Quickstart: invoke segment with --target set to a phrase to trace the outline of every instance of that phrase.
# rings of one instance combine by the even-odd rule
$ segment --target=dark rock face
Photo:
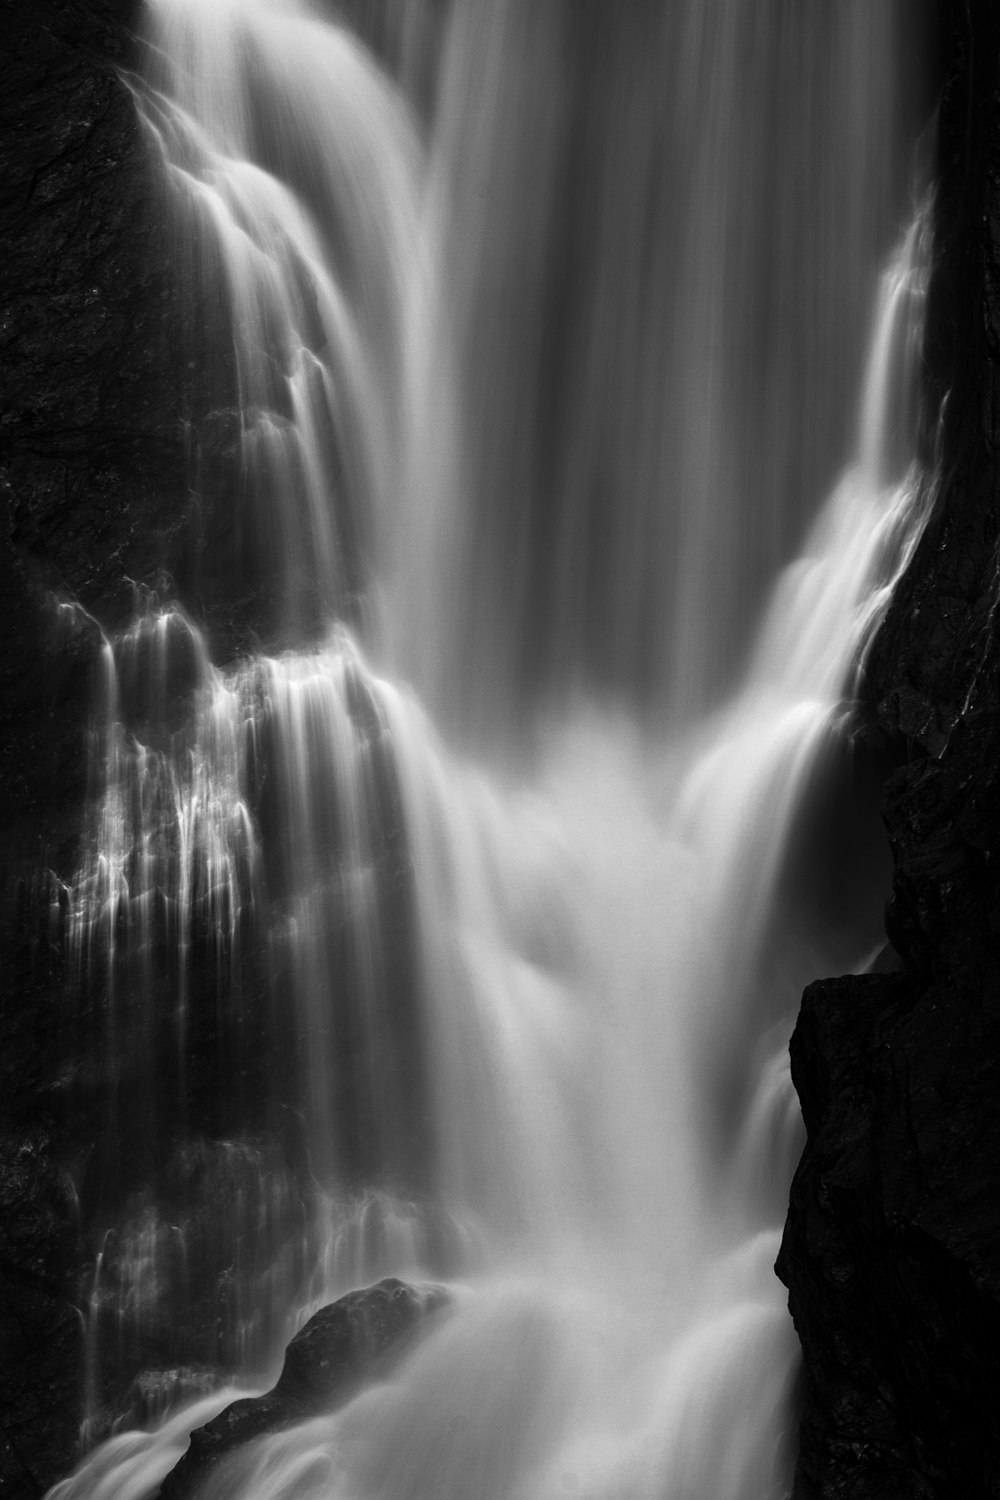
[[[37,1125],[32,1130],[6,1130],[0,1138],[0,1472],[0,1493],[17,1497],[39,1495],[72,1455],[78,1427],[78,1390],[83,1338],[83,1319],[65,1291],[75,1246],[72,1209],[66,1184],[53,1161],[49,1134]]]
[[[0,40],[4,86],[0,103],[0,413],[0,917],[2,921],[0,1042],[0,1490],[12,1500],[39,1494],[70,1465],[76,1440],[81,1392],[82,1323],[75,1280],[81,1254],[69,1174],[71,1143],[58,1116],[63,955],[49,919],[74,860],[86,777],[85,732],[96,629],[81,610],[60,618],[52,597],[74,597],[108,624],[123,616],[135,581],[150,577],[176,546],[187,463],[181,421],[186,398],[165,372],[177,367],[176,281],[169,260],[162,207],[156,200],[131,98],[118,70],[134,64],[132,0],[17,0],[4,6]],[[80,1149],[86,1150],[86,1122],[80,1122]]]
[[[263,635],[273,614],[267,574],[247,562],[236,505],[236,436],[224,301],[208,258],[180,252],[128,85],[139,58],[139,0],[6,0],[0,32],[4,87],[0,105],[0,749],[0,1492],[14,1500],[41,1493],[73,1464],[84,1397],[84,1309],[90,1334],[92,1437],[111,1427],[127,1401],[138,1416],[150,1402],[127,1398],[128,1381],[143,1367],[232,1360],[233,1262],[243,1245],[223,1207],[234,1182],[249,1204],[267,1181],[286,1185],[282,1213],[267,1231],[277,1241],[302,1219],[302,1148],[292,1111],[269,1116],[273,1074],[297,1067],[294,1029],[268,1030],[265,986],[254,935],[240,931],[240,1005],[219,1019],[217,935],[194,928],[186,1119],[150,1120],[153,1075],[166,1099],[177,1061],[166,1018],[146,1050],[124,1048],[109,1062],[107,976],[74,977],[66,940],[67,886],[77,869],[88,797],[87,730],[101,632],[120,632],[140,599],[182,599],[218,663],[231,660]],[[176,1278],[197,1283],[184,1309],[155,1310],[125,1349],[94,1291],[95,1226],[116,1225],[101,1254],[112,1278],[130,1232],[145,1233],[153,1200],[160,1206],[168,1271],[180,1257],[173,1229],[183,1230],[185,1258]],[[399,975],[392,992],[410,995],[409,888],[391,757],[386,748],[375,765],[384,814],[379,869],[396,941],[385,961]],[[122,664],[122,687],[131,726],[167,735],[186,717],[195,665],[180,630],[162,702],[151,699],[148,661]],[[163,945],[156,951],[157,998],[169,999],[176,969]],[[241,1057],[240,1090],[219,1088],[220,1071]],[[127,1128],[109,1129],[110,1101]],[[358,684],[358,721],[367,712]]]
[[[994,1394],[1000,1383],[1000,893],[1000,645],[996,637],[1000,527],[994,453],[1000,415],[1000,99],[997,95],[1000,24],[989,4],[956,7],[955,60],[941,115],[941,185],[937,208],[938,267],[932,287],[927,340],[929,378],[927,451],[941,443],[942,479],[934,516],[875,643],[868,667],[868,705],[861,733],[881,753],[894,752],[898,767],[886,782],[884,812],[896,868],[886,930],[898,959],[897,971],[821,982],[807,991],[792,1043],[793,1077],[801,1099],[809,1139],[795,1179],[779,1265],[805,1354],[805,1391],[795,1495],[805,1500],[933,1500],[1000,1495],[1000,1423]],[[931,428],[945,390],[949,392],[940,435]]]
[[[389,1277],[371,1287],[351,1292],[315,1314],[288,1345],[281,1374],[275,1388],[259,1397],[234,1402],[204,1427],[192,1434],[189,1450],[161,1484],[161,1500],[184,1500],[193,1494],[209,1472],[240,1445],[344,1404],[364,1381],[382,1370],[402,1353],[407,1338],[413,1336],[427,1317],[447,1305],[451,1295],[438,1286],[416,1288]]]
[[[116,70],[135,61],[126,28],[136,5],[11,7],[6,12],[5,102],[2,211],[7,229],[0,352],[4,373],[3,480],[16,552],[28,574],[94,608],[129,607],[129,579],[140,579],[168,553],[170,532],[178,527],[177,496],[185,494],[183,449],[178,441],[179,391],[167,391],[162,374],[174,364],[178,289],[166,261],[167,231],[127,86]]]

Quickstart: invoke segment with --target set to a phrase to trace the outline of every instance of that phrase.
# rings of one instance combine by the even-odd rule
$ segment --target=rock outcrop
[[[345,1404],[364,1380],[384,1372],[399,1356],[427,1318],[447,1305],[451,1295],[440,1286],[414,1287],[390,1277],[372,1286],[352,1292],[314,1314],[288,1345],[280,1377],[270,1392],[233,1403],[191,1437],[189,1450],[161,1484],[160,1500],[188,1500],[210,1472],[241,1445]]]
[[[150,1099],[149,1076],[169,1082],[178,1049],[167,1041],[168,1006],[158,1005],[151,1055],[106,1045],[110,1004],[103,976],[81,985],[70,970],[65,918],[80,855],[88,797],[87,732],[102,632],[111,637],[133,614],[137,601],[183,600],[218,664],[235,659],[272,624],[268,559],[248,558],[234,502],[237,466],[226,304],[208,258],[179,251],[149,142],[140,126],[131,89],[140,54],[140,0],[9,0],[0,29],[4,82],[0,123],[0,620],[0,1490],[12,1500],[42,1492],[72,1465],[84,1404],[84,1327],[89,1328],[90,1438],[112,1427],[137,1369],[236,1360],[220,1330],[232,1325],[234,1246],[221,1207],[230,1188],[261,1197],[265,1177],[299,1223],[304,1170],[294,1110],[280,1109],[281,1142],[266,1113],[263,1075],[293,1069],[291,1022],[277,1038],[261,1021],[266,983],[251,936],[241,951],[241,1000],[221,1020],[213,935],[193,933],[185,1118],[158,1132],[132,1104]],[[153,1199],[166,1209],[160,1261],[192,1287],[186,1308],[148,1307],[123,1359],[108,1285],[148,1228]],[[397,815],[390,808],[378,833],[398,941],[387,961],[401,971],[396,993],[406,994],[409,886]],[[127,707],[143,724],[150,718],[141,665],[122,680]],[[240,1094],[219,1087],[218,1057],[241,1056]],[[372,747],[381,794],[398,802],[390,756]],[[160,952],[154,967],[163,999],[173,978]],[[360,680],[354,693],[358,722],[372,713]],[[94,1247],[103,1239],[104,1284],[98,1289]]]
[[[792,1043],[792,1066],[809,1138],[795,1179],[779,1265],[805,1354],[804,1404],[795,1495],[802,1500],[935,1500],[1000,1495],[1000,1420],[993,1395],[1000,1376],[1000,857],[1000,510],[995,453],[1000,422],[1000,104],[997,89],[1000,23],[989,3],[956,7],[954,64],[941,112],[940,183],[936,214],[937,261],[927,328],[927,456],[939,444],[940,488],[932,520],[873,647],[868,666],[868,701],[859,733],[898,764],[885,785],[884,813],[896,870],[886,924],[896,971],[820,982],[807,991]],[[933,428],[946,391],[941,428]]]
[[[86,772],[84,745],[94,638],[81,614],[60,624],[52,597],[73,597],[110,620],[128,608],[132,582],[156,570],[178,525],[177,496],[185,493],[180,389],[166,377],[176,361],[176,291],[163,224],[123,70],[134,63],[132,0],[42,0],[5,6],[0,40],[4,85],[0,106],[0,281],[0,807],[0,914],[2,921],[0,1032],[0,1490],[12,1500],[40,1494],[71,1462],[80,1417],[82,1326],[76,1280],[80,1251],[63,1135],[52,1106],[58,1083],[62,954],[51,940],[49,913],[75,857]]]

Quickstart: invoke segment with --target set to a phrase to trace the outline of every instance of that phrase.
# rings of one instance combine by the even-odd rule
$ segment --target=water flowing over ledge
[[[593,657],[573,595],[590,568],[587,528],[555,548],[568,571],[552,612],[526,609],[560,692],[527,692],[492,606],[500,575],[484,578],[483,625],[464,641],[462,589],[487,565],[462,528],[496,539],[489,501],[468,520],[448,514],[491,451],[476,390],[463,391],[460,321],[442,323],[440,277],[464,212],[441,207],[464,188],[451,119],[468,115],[454,72],[472,44],[466,18],[454,22],[429,160],[395,90],[351,37],[290,3],[194,8],[164,0],[145,112],[175,179],[210,231],[231,288],[248,505],[270,508],[290,631],[307,594],[299,647],[218,669],[192,616],[166,596],[141,600],[132,626],[104,643],[92,741],[92,819],[85,862],[64,901],[83,1002],[99,1009],[111,1090],[98,1171],[107,1208],[90,1293],[91,1368],[181,1320],[196,1358],[263,1376],[293,1329],[317,1306],[382,1273],[446,1277],[461,1289],[456,1313],[393,1374],[335,1414],[251,1445],[205,1492],[213,1495],[542,1496],[571,1489],[594,1496],[766,1497],[786,1489],[794,1343],[772,1267],[799,1128],[784,1055],[800,989],[817,972],[863,965],[882,938],[877,890],[839,924],[795,890],[794,846],[877,616],[918,537],[934,481],[911,466],[916,357],[929,255],[926,207],[919,211],[882,283],[851,463],[799,546],[772,547],[763,575],[789,554],[761,611],[759,580],[728,619],[753,647],[711,644],[712,600],[687,594],[738,506],[731,494],[700,535],[707,492],[729,488],[701,471],[726,404],[701,322],[689,398],[708,401],[678,472],[641,465],[670,491],[680,528],[648,555],[672,558],[668,618],[623,625],[623,638],[666,640],[653,714],[632,646]],[[225,1392],[145,1433],[115,1437],[53,1496],[152,1495],[190,1430],[222,1408]],[[513,2],[498,8],[476,67],[492,78],[486,154],[507,87],[503,49],[556,43]],[[642,560],[621,557],[587,606],[615,618],[651,586]],[[516,758],[455,748],[511,714],[530,725],[531,753]],[[454,593],[426,549],[457,557],[430,492],[459,535]],[[435,728],[443,662],[457,667],[448,730]],[[701,311],[730,276],[728,261],[694,276]],[[624,552],[648,546],[642,521],[629,509],[620,524]],[[721,653],[736,688],[703,692]],[[688,53],[719,43],[691,14]],[[516,412],[512,355],[498,395]],[[718,227],[710,204],[694,250]],[[504,610],[521,627],[517,592]]]

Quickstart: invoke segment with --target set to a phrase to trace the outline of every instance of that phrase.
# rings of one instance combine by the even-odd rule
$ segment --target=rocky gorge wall
[[[1000,1418],[994,1396],[1000,1377],[1000,1109],[1000,886],[1000,646],[996,631],[1000,589],[1000,523],[996,454],[1000,430],[1000,105],[997,92],[1000,19],[987,2],[949,7],[955,58],[940,112],[936,255],[927,326],[927,451],[940,450],[940,487],[930,524],[873,646],[857,753],[887,755],[896,766],[884,785],[883,812],[894,859],[894,891],[885,916],[890,948],[876,973],[817,982],[806,991],[791,1046],[792,1069],[807,1129],[807,1144],[795,1178],[779,1263],[806,1358],[796,1500],[944,1500],[1000,1494]]]
[[[214,660],[230,661],[264,636],[271,621],[268,567],[240,529],[231,364],[201,351],[227,348],[220,280],[175,243],[128,81],[139,59],[139,0],[6,0],[0,18],[0,226],[0,928],[0,1494],[13,1500],[42,1494],[74,1462],[83,1403],[86,1316],[94,1205],[106,1191],[120,1204],[152,1143],[124,1142],[110,1187],[102,1181],[103,1100],[136,1098],[151,1065],[101,1051],[108,997],[79,994],[65,940],[67,888],[79,866],[84,810],[88,797],[87,734],[101,634],[121,628],[143,597],[181,598],[206,632]],[[190,1039],[193,1056],[209,1060],[193,1072],[189,1131],[213,1139],[233,1124],[219,1121],[220,1091],[208,1074],[217,1051],[213,1006],[206,1002]],[[391,4],[366,8],[374,43],[392,57],[400,45],[401,16]],[[169,1330],[155,1329],[140,1357],[158,1367],[172,1364]],[[96,1394],[104,1426],[127,1396],[119,1384]],[[196,1311],[208,1334],[218,1310],[206,1300]],[[250,1029],[257,992],[251,979],[242,998]],[[212,1174],[196,1153],[189,1170]],[[264,1097],[251,1073],[245,1093]]]
[[[0,1493],[14,1500],[40,1494],[72,1461],[79,1425],[83,1337],[77,1217],[70,1177],[73,1153],[87,1150],[87,1121],[68,1118],[58,1042],[63,1025],[64,952],[50,940],[49,907],[74,868],[86,782],[85,737],[95,634],[82,611],[61,621],[53,599],[70,597],[111,626],[129,610],[134,580],[149,581],[175,552],[186,517],[177,507],[188,486],[183,424],[191,394],[180,385],[181,353],[177,346],[177,282],[131,98],[118,72],[134,63],[130,2],[5,4],[0,112],[0,306],[0,642],[0,908],[3,920],[0,1087]]]
[[[972,1497],[1000,1493],[1000,1422],[994,1404],[1000,1344],[1000,1195],[995,1191],[1000,1142],[996,859],[1000,850],[1000,690],[995,632],[1000,534],[994,456],[1000,429],[1000,112],[996,103],[1000,26],[986,0],[945,4],[956,60],[942,114],[939,250],[928,343],[929,411],[947,390],[942,483],[935,516],[871,655],[861,742],[895,768],[885,786],[885,814],[897,870],[886,927],[895,955],[891,972],[821,982],[808,990],[793,1043],[793,1066],[808,1131],[779,1264],[806,1356],[798,1497]],[[2,32],[4,92],[0,100],[0,382],[0,909],[2,913],[0,1069],[0,1495],[37,1496],[70,1465],[76,1443],[82,1375],[81,1242],[72,1181],[93,1129],[64,1065],[65,952],[52,940],[49,910],[75,866],[86,780],[85,735],[96,632],[82,611],[59,614],[53,599],[73,599],[109,629],[130,612],[136,586],[157,590],[168,577],[201,612],[223,657],[257,632],[261,602],[241,582],[225,512],[213,513],[193,475],[229,472],[231,418],[184,343],[179,312],[192,287],[173,249],[122,71],[135,64],[133,0],[6,0]]]

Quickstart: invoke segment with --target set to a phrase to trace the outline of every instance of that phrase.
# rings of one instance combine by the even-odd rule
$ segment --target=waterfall
[[[238,416],[231,486],[244,584],[275,600],[259,650],[219,663],[194,604],[164,585],[140,594],[128,628],[102,636],[90,744],[91,786],[81,866],[63,901],[87,1062],[77,1087],[97,1138],[78,1185],[94,1248],[88,1292],[88,1439],[101,1425],[101,1383],[149,1358],[219,1368],[244,1391],[266,1381],[291,1333],[321,1304],[384,1274],[448,1280],[453,1311],[394,1371],[336,1412],[245,1446],[203,1491],[222,1497],[533,1500],[556,1496],[765,1500],[788,1493],[793,1443],[794,1337],[772,1268],[800,1134],[786,1047],[802,987],[817,975],[866,965],[881,945],[885,871],[876,832],[844,806],[850,713],[868,641],[919,536],[934,485],[914,459],[920,336],[930,253],[929,204],[920,204],[876,287],[905,140],[894,59],[902,11],[853,2],[810,16],[768,0],[625,7],[501,0],[367,10],[381,62],[346,21],[300,0],[150,0],[146,71],[132,85],[179,227],[221,303],[233,354],[219,390]],[[97,1446],[52,1500],[152,1497],[193,1431],[234,1397],[229,1387]],[[811,837],[823,817],[853,831],[836,860]]]

